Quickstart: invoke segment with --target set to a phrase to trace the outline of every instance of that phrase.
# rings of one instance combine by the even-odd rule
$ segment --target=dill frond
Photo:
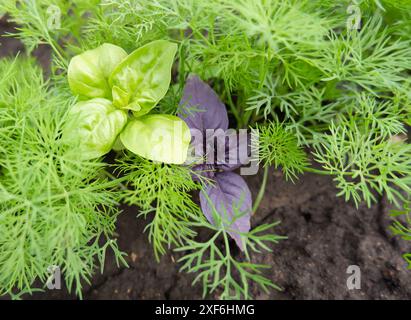
[[[392,220],[392,223],[389,229],[393,235],[398,237],[405,241],[411,241],[411,216],[410,218],[411,209],[409,199],[404,204],[401,210],[390,210],[390,216]],[[411,270],[411,252],[407,252],[402,255],[403,259],[407,262],[408,266],[407,268]]]
[[[286,129],[288,128],[278,122],[271,122],[266,125],[258,126],[253,130],[259,135],[259,143],[256,152],[259,156],[259,162],[263,164],[264,167],[269,166],[274,166],[276,169],[280,166],[287,180],[294,180],[298,174],[303,172],[308,163],[307,157],[303,149],[298,145],[298,141],[293,133]]]
[[[209,223],[203,215],[198,216],[190,214],[192,227],[199,227],[208,229],[212,231],[212,235],[208,240],[203,242],[193,239],[188,239],[185,245],[174,250],[186,254],[178,261],[183,264],[180,270],[197,274],[192,284],[202,283],[204,298],[208,294],[219,291],[220,299],[251,299],[250,289],[250,285],[254,283],[267,293],[272,288],[278,290],[282,289],[262,274],[263,270],[270,268],[270,266],[253,263],[250,258],[250,253],[255,252],[260,254],[264,251],[271,252],[270,244],[274,244],[287,237],[285,237],[266,232],[277,226],[279,222],[261,225],[255,228],[251,232],[241,234],[243,240],[245,245],[245,257],[238,257],[230,247],[228,229],[224,227],[223,219],[218,213],[214,214],[215,220],[214,224]],[[240,216],[242,214],[236,208],[234,215]],[[221,239],[223,243],[222,247],[218,244]]]
[[[140,209],[138,216],[152,216],[152,220],[147,224],[148,235],[149,239],[153,246],[155,255],[158,260],[166,251],[171,245],[180,246],[186,239],[191,238],[197,233],[189,227],[190,214],[201,214],[198,207],[191,198],[190,191],[197,190],[202,187],[192,179],[192,171],[188,168],[180,166],[156,163],[149,160],[130,155],[119,161],[117,165],[117,170],[125,175],[127,189],[123,190],[121,198],[125,203],[132,205],[137,205]]]
[[[340,36],[332,33],[330,40],[330,47],[322,54],[319,60],[319,66],[324,72],[326,76],[324,80],[329,81],[334,79],[340,82],[351,82],[363,89],[377,96],[395,89],[401,88],[401,84],[408,78],[407,71],[411,70],[411,49],[410,42],[405,40],[391,40],[388,34],[388,30],[382,26],[382,20],[378,16],[369,20],[359,32],[353,32]]]
[[[381,195],[385,193],[389,201],[398,205],[405,200],[401,190],[407,194],[411,193],[411,146],[405,141],[396,138],[397,135],[405,132],[401,116],[392,104],[376,102],[373,96],[361,95],[353,103],[352,112],[342,116],[336,121],[332,122],[329,129],[331,133],[316,136],[318,140],[314,147],[313,153],[317,162],[323,165],[324,169],[335,176],[335,180],[340,191],[339,195],[343,195],[346,200],[353,199],[356,205],[363,200],[370,206],[372,202],[377,202],[375,192]]]
[[[41,70],[31,61],[17,59],[15,60],[0,60],[0,73],[6,75],[5,85],[0,86],[0,96],[2,101],[0,110],[0,294],[11,293],[15,290],[31,293],[36,279],[44,283],[49,276],[48,267],[54,265],[59,266],[68,288],[80,296],[83,283],[88,282],[95,270],[96,261],[103,262],[106,250],[112,248],[118,260],[125,262],[113,236],[115,220],[119,213],[117,206],[118,196],[116,192],[117,182],[103,178],[104,163],[80,161],[69,156],[68,147],[61,143],[60,138],[67,109],[73,101],[68,100],[56,90],[49,90],[43,82]]]

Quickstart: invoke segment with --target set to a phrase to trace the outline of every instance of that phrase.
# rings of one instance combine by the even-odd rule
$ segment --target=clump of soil
[[[274,290],[268,294],[253,286],[252,291],[256,299],[411,299],[411,278],[401,254],[410,249],[406,243],[391,236],[387,231],[389,223],[386,205],[384,199],[369,209],[363,205],[357,210],[354,205],[336,197],[336,190],[330,177],[310,174],[305,174],[294,184],[285,181],[280,173],[272,168],[265,196],[259,210],[252,220],[252,226],[282,220],[275,232],[289,237],[272,247],[272,253],[253,256],[254,261],[273,266],[264,274],[284,290],[280,292]],[[101,276],[97,269],[91,284],[84,287],[84,299],[201,299],[202,290],[200,286],[191,286],[192,276],[178,271],[179,266],[175,261],[179,258],[171,253],[164,256],[158,264],[155,260],[151,246],[143,230],[147,222],[137,217],[138,209],[134,207],[123,207],[124,212],[119,217],[116,231],[120,248],[128,254],[127,260],[129,268],[122,267],[118,268],[112,255],[108,254],[104,272]],[[0,38],[0,57],[14,54],[25,49],[18,40],[11,38]],[[349,275],[345,272],[350,265],[359,265],[361,272],[361,290],[348,290],[346,282]],[[51,290],[23,297],[27,299],[76,299],[63,288],[59,290]],[[260,174],[246,178],[255,198],[260,186],[262,178]],[[40,48],[36,53],[43,66],[47,66],[49,55],[47,48]],[[0,24],[0,33],[11,32],[14,28],[1,19]],[[218,291],[208,298],[218,298]]]

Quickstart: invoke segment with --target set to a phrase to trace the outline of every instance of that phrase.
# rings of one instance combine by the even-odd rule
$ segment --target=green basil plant
[[[104,44],[94,49],[85,52],[72,58],[68,68],[68,80],[71,91],[79,97],[79,102],[73,106],[69,113],[69,121],[63,136],[72,143],[78,143],[78,150],[80,158],[91,159],[99,157],[107,153],[115,146],[121,145],[138,155],[154,161],[177,164],[181,164],[185,162],[191,137],[189,128],[184,121],[174,115],[148,114],[166,94],[171,81],[171,69],[177,49],[177,45],[166,40],[157,40],[137,49],[129,55],[120,47],[110,44]]]

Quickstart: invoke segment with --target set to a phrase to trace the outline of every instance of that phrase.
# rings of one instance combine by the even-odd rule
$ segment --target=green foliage
[[[388,34],[388,30],[382,26],[382,20],[379,18],[373,18],[364,25],[363,30],[351,32],[346,35],[339,36],[331,33],[330,44],[321,55],[319,62],[319,66],[324,73],[324,77],[326,81],[335,80],[339,82],[348,82],[348,88],[354,88],[353,84],[376,95],[399,88],[407,78],[406,71],[411,69],[411,50],[410,41],[400,40],[391,40]]]
[[[116,181],[108,181],[104,176],[104,164],[99,162],[80,161],[71,155],[69,147],[61,142],[61,131],[65,123],[67,109],[73,102],[56,88],[49,91],[42,79],[41,70],[31,61],[24,59],[15,60],[0,60],[0,72],[3,76],[0,90],[0,193],[0,294],[11,293],[14,289],[32,292],[33,282],[37,279],[44,283],[49,275],[48,267],[54,265],[59,266],[69,289],[75,288],[77,294],[81,296],[82,283],[89,280],[95,269],[97,259],[103,267],[105,253],[108,248],[112,248],[118,260],[124,261],[113,236],[115,219],[119,213],[117,205]]]
[[[189,227],[190,215],[200,214],[198,206],[193,201],[189,193],[190,191],[198,190],[201,186],[193,180],[191,176],[192,172],[189,168],[181,166],[158,163],[134,156],[126,156],[117,164],[117,170],[125,175],[126,187],[122,192],[122,200],[127,204],[139,206],[140,210],[139,216],[146,217],[152,215],[152,220],[148,223],[147,227],[149,235],[149,239],[153,246],[157,259],[172,245],[179,246],[187,239],[193,237],[196,233]]]
[[[222,216],[214,211],[214,224],[209,223],[203,215],[190,215],[191,220],[190,225],[193,228],[199,227],[208,229],[212,231],[212,235],[208,240],[203,242],[193,239],[188,239],[185,245],[176,249],[176,251],[186,253],[179,261],[182,265],[181,270],[190,273],[198,273],[192,284],[199,282],[203,285],[203,297],[220,289],[220,299],[251,299],[250,288],[250,284],[254,283],[267,292],[270,287],[278,290],[282,290],[262,274],[263,270],[271,267],[270,266],[254,263],[250,259],[250,252],[259,253],[266,251],[271,252],[269,245],[276,243],[284,237],[266,232],[279,224],[279,222],[261,225],[255,228],[251,232],[241,234],[245,245],[245,257],[241,258],[236,256],[234,251],[230,248],[229,239],[229,223],[223,221]],[[241,212],[235,212],[235,215],[241,216]],[[218,242],[222,240],[222,245]]]
[[[226,23],[231,25],[230,29],[237,33],[246,35],[253,47],[261,48],[265,54],[266,60],[261,63],[271,64],[281,70],[283,77],[282,81],[293,87],[297,85],[302,85],[307,76],[304,67],[309,67],[318,50],[326,44],[323,39],[332,25],[331,19],[321,16],[321,10],[308,10],[307,1],[287,1],[265,0],[250,1],[246,0],[226,1],[222,1],[227,16]]]
[[[54,53],[53,63],[60,70],[52,69],[53,90],[46,90],[40,75],[27,77],[16,71],[17,66],[6,69],[0,83],[0,107],[14,105],[18,116],[4,112],[4,128],[0,128],[1,135],[13,132],[10,139],[22,139],[38,114],[33,112],[28,119],[25,111],[36,105],[58,105],[60,111],[69,106],[71,102],[65,78],[68,62],[72,56],[106,43],[116,44],[129,52],[154,40],[170,40],[178,45],[177,61],[173,67],[171,88],[153,112],[176,113],[184,81],[192,71],[211,83],[229,109],[232,126],[240,128],[252,127],[260,133],[259,155],[263,165],[281,167],[287,179],[294,179],[301,171],[310,170],[302,145],[310,150],[323,169],[315,172],[333,175],[341,195],[356,202],[364,201],[369,205],[385,192],[389,201],[399,206],[411,191],[411,148],[404,138],[406,131],[404,123],[411,124],[411,45],[411,17],[410,2],[406,0],[366,0],[362,1],[302,0],[92,0],[88,1],[72,0],[4,0],[0,5],[0,9],[9,12],[11,19],[19,24],[18,34],[30,51],[42,43],[50,45]],[[250,297],[248,281],[254,281],[265,287],[273,286],[258,274],[260,266],[237,260],[229,248],[226,229],[210,225],[202,216],[188,193],[202,187],[191,179],[191,168],[159,164],[127,154],[117,165],[126,186],[122,192],[122,201],[142,207],[142,216],[152,216],[147,228],[157,257],[165,252],[166,247],[184,245],[181,250],[191,252],[182,260],[185,270],[199,273],[198,280],[203,282],[206,293],[222,287],[222,297]],[[67,179],[71,188],[87,188],[95,183],[104,187],[98,200],[91,197],[83,209],[90,219],[91,206],[109,208],[110,219],[99,219],[99,229],[110,235],[116,211],[112,192],[106,191],[119,181],[108,182],[99,175],[103,164],[96,162],[83,162],[78,166],[59,153],[63,147],[50,148],[53,159],[61,159],[55,170],[68,169],[80,182],[58,170],[58,179]],[[202,226],[215,232],[206,243],[196,241],[193,227]],[[61,28],[50,28],[50,5],[57,5],[61,10]],[[346,30],[353,9],[361,15],[361,30]],[[270,242],[276,242],[276,235],[257,236],[249,233],[249,249],[264,236]],[[0,143],[2,155],[10,153],[10,148]],[[409,230],[396,225],[397,231],[407,235]],[[224,250],[220,249],[217,239],[223,239]],[[92,237],[89,230],[83,226],[82,231]],[[260,190],[257,203],[261,200],[264,190]],[[61,194],[57,186],[51,194]],[[35,169],[26,176],[38,174]],[[65,117],[58,112],[62,124]],[[263,226],[254,230],[266,231]],[[84,180],[86,172],[91,180]],[[14,191],[23,189],[14,185]],[[10,82],[11,76],[18,80]]]
[[[168,41],[158,40],[145,45],[132,52],[132,53],[116,66],[110,77],[109,82],[113,89],[113,98],[116,106],[133,110],[134,117],[141,116],[149,112],[164,96],[167,92],[170,85],[171,77],[171,70],[177,50],[177,45]],[[117,93],[120,97],[119,101],[116,100],[115,89],[117,89]]]
[[[257,147],[256,154],[258,154],[260,163],[262,163],[264,167],[268,166],[281,167],[284,174],[287,180],[292,180],[296,178],[298,174],[303,172],[308,163],[307,157],[303,149],[298,144],[298,142],[294,134],[288,130],[286,126],[277,122],[271,122],[266,125],[258,126],[254,129],[253,128],[254,134],[259,134],[259,142],[256,147]]]
[[[7,59],[0,60],[0,68],[2,76],[0,80],[0,108],[4,114],[10,106],[14,106],[15,112],[22,112],[28,109],[34,105],[38,106],[41,102],[46,100],[46,98],[49,94],[46,89],[41,70],[33,61],[22,58],[17,58],[13,60]],[[27,68],[28,72],[24,72]]]
[[[122,61],[128,56],[126,51],[120,47],[107,43],[105,43],[98,47],[84,52],[72,58],[68,67],[67,75],[67,79],[71,90],[74,95],[78,95],[81,100],[85,100],[95,98],[113,99],[112,86],[109,82],[113,72]],[[124,103],[128,105],[128,100]]]
[[[95,98],[85,101],[80,101],[70,108],[67,124],[64,128],[63,135],[63,140],[78,148],[73,148],[73,152],[83,159],[93,159],[98,158],[108,153],[112,148],[119,134],[123,129],[128,121],[128,117],[127,113],[114,107],[110,100],[99,98]],[[91,127],[90,123],[94,124]]]
[[[390,214],[393,221],[392,225],[389,228],[393,235],[399,237],[403,240],[407,241],[411,241],[411,218],[410,214],[411,212],[410,201],[404,203],[403,210],[392,210]],[[403,253],[403,258],[408,264],[408,269],[411,269],[411,252]]]
[[[318,142],[315,146],[314,154],[316,161],[322,164],[324,169],[335,176],[335,180],[340,191],[339,195],[344,195],[346,200],[353,199],[357,206],[362,199],[369,205],[377,200],[373,191],[381,194],[385,192],[389,201],[399,205],[399,201],[403,201],[404,197],[400,191],[404,191],[408,195],[411,191],[411,145],[402,140],[400,134],[405,132],[398,109],[390,103],[379,103],[372,97],[365,95],[360,95],[349,108],[350,113],[340,117],[330,125],[330,133],[318,137]]]
[[[106,43],[94,49],[85,52],[72,58],[68,67],[68,80],[71,91],[81,99],[87,100],[78,102],[69,112],[71,125],[64,131],[64,139],[68,139],[79,145],[79,152],[81,157],[87,159],[98,158],[109,152],[119,137],[124,147],[134,153],[145,158],[166,163],[181,164],[185,162],[191,138],[189,128],[183,120],[176,116],[167,114],[147,115],[167,93],[171,79],[171,70],[177,49],[177,45],[169,41],[157,40],[135,50],[129,55],[120,47]]]
[[[327,129],[328,125],[335,116],[339,106],[334,103],[327,103],[325,106],[323,101],[326,100],[326,94],[327,87],[320,90],[315,87],[311,87],[307,89],[300,89],[289,92],[284,92],[278,87],[279,77],[275,80],[266,80],[263,86],[260,90],[256,90],[247,102],[248,106],[247,110],[255,111],[257,113],[263,113],[262,119],[268,119],[272,118],[276,121],[279,121],[280,114],[284,116],[284,121],[288,122],[287,128],[292,131],[296,137],[299,144],[311,145],[313,141],[313,136],[318,133],[323,132]]]
[[[86,22],[88,14],[98,8],[99,0],[3,0],[0,4],[0,11],[6,12],[10,15],[10,19],[18,25],[18,32],[15,36],[21,39],[30,53],[41,44],[48,44],[52,48],[55,55],[54,61],[57,67],[63,69],[67,68],[68,56],[65,45],[74,42],[81,38],[81,28]]]
[[[119,45],[127,50],[131,50],[144,44],[151,41],[151,39],[159,39],[167,37],[167,25],[165,25],[165,18],[170,18],[167,11],[168,7],[161,6],[167,1],[156,1],[127,0],[123,1],[113,0],[107,0],[105,1],[100,1],[100,5],[96,6],[98,11],[96,15],[90,17],[90,22],[84,26],[84,33],[86,38],[82,40],[82,45],[91,48],[101,44],[102,38],[107,42]]]
[[[279,112],[284,112],[286,121],[294,124],[294,130],[300,143],[312,144],[314,134],[324,130],[341,110],[335,107],[335,101],[350,91],[360,89],[370,91],[377,95],[386,95],[395,90],[403,90],[403,85],[408,79],[406,71],[410,69],[410,54],[409,35],[403,30],[410,30],[408,5],[400,1],[360,1],[363,26],[362,30],[347,32],[345,28],[348,17],[347,8],[353,3],[347,0],[337,3],[330,1],[218,0],[203,1],[183,0],[155,0],[148,3],[144,0],[100,1],[65,1],[65,7],[69,6],[75,16],[81,16],[87,10],[89,18],[85,21],[81,19],[74,25],[69,25],[65,20],[74,20],[63,17],[61,30],[72,31],[77,38],[70,42],[62,33],[60,38],[69,44],[70,50],[78,53],[106,42],[111,42],[130,51],[148,42],[159,39],[172,39],[180,44],[179,80],[184,79],[189,72],[195,72],[205,79],[212,79],[216,82],[214,86],[228,105],[239,127],[246,127],[264,118],[277,118]],[[22,7],[18,12],[12,11],[12,16],[20,17],[20,23],[24,26],[30,21],[29,8]],[[19,35],[24,39],[33,39],[25,28]],[[44,17],[46,4],[36,6]],[[404,31],[403,39],[396,36]],[[82,21],[81,37],[78,29]],[[396,21],[389,18],[395,13]]]

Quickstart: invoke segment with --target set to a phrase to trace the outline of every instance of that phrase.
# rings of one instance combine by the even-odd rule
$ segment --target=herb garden
[[[411,219],[409,215],[411,188],[411,148],[408,139],[411,117],[411,2],[407,0],[320,1],[312,0],[3,0],[0,4],[0,295],[4,298],[63,298],[193,299],[411,298]],[[349,291],[346,286],[347,268],[354,265],[362,270],[362,290]],[[63,290],[49,290],[50,267],[60,270]]]

